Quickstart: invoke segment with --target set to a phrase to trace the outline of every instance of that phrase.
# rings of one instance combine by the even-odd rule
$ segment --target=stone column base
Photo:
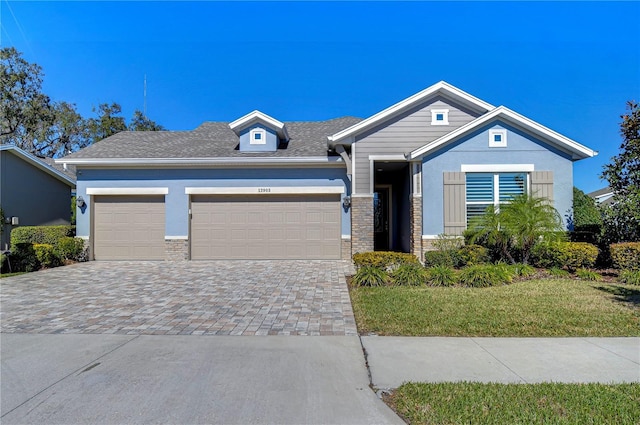
[[[351,221],[352,253],[359,253],[374,251],[373,206],[373,195],[369,196],[361,196],[353,195],[351,202]]]
[[[165,261],[184,261],[189,259],[189,241],[186,239],[165,239]]]
[[[343,237],[341,240],[341,259],[346,260],[351,260],[352,258],[352,242],[350,237],[348,238]]]

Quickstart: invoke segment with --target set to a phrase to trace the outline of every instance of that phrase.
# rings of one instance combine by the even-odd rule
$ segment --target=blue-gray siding
[[[390,121],[357,137],[355,143],[356,147],[354,177],[355,181],[356,193],[370,193],[370,166],[369,155],[384,155],[405,154],[445,135],[478,117],[478,113],[472,111],[441,96],[438,96],[430,99]],[[449,109],[448,117],[449,125],[441,126],[431,125],[432,109]]]
[[[15,216],[19,218],[20,226],[39,225],[57,225],[70,223],[71,209],[71,188],[66,184],[8,151],[0,151],[0,206],[4,209],[5,216],[10,217]],[[4,249],[10,240],[11,225],[4,225],[0,248]]]
[[[77,184],[77,193],[88,201],[91,197],[86,194],[86,188],[141,187],[168,187],[168,193],[165,197],[166,211],[166,236],[179,236],[186,237],[189,233],[189,195],[185,194],[185,187],[266,187],[325,186],[336,186],[344,188],[344,195],[350,194],[345,168],[302,169],[284,168],[254,168],[252,169],[169,169],[155,170],[133,169],[124,170],[90,169],[82,169]],[[77,211],[77,236],[90,236],[90,206],[83,212]],[[350,220],[348,210],[341,209],[341,232],[346,235],[350,235]]]
[[[443,172],[461,172],[461,165],[496,164],[533,164],[535,171],[551,171],[553,176],[553,200],[555,208],[564,217],[572,205],[572,190],[573,186],[572,161],[567,155],[543,143],[518,129],[499,122],[494,122],[482,128],[458,142],[424,158],[422,167],[423,203],[423,235],[437,235],[444,232]],[[489,130],[493,128],[507,129],[507,148],[488,148]]]

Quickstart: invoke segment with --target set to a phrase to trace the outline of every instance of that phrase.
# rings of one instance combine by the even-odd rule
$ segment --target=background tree
[[[128,130],[133,131],[161,131],[166,129],[163,126],[158,124],[144,115],[140,110],[135,110],[132,118],[128,126]]]
[[[40,157],[59,157],[78,150],[100,140],[127,129],[149,131],[163,130],[163,127],[147,117],[139,111],[135,111],[128,127],[121,114],[121,106],[117,103],[104,103],[93,109],[96,116],[88,119],[84,118],[77,110],[75,104],[62,101],[54,102],[42,91],[43,73],[39,65],[26,61],[14,47],[0,49],[0,143],[14,144],[24,150]]]
[[[628,112],[621,116],[622,120],[620,130],[623,140],[620,146],[620,153],[612,158],[610,163],[604,166],[604,170],[601,177],[607,180],[614,193],[612,203],[609,207],[602,207],[604,230],[604,238],[607,243],[627,241],[640,241],[640,108],[637,102],[629,101],[627,105]]]
[[[595,226],[600,226],[602,223],[602,217],[594,199],[587,195],[581,190],[575,187],[573,189],[573,203],[572,214],[570,222],[576,230],[586,227]]]

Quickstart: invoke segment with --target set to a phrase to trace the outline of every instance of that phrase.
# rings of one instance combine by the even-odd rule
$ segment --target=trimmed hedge
[[[461,266],[481,264],[487,263],[490,261],[490,257],[488,249],[480,245],[472,244],[468,244],[458,249],[457,256]]]
[[[49,244],[33,244],[33,248],[35,252],[36,256],[41,267],[48,268],[57,267],[62,264],[62,259],[54,249],[53,245]]]
[[[610,251],[613,262],[615,268],[626,270],[640,270],[640,242],[627,242],[623,243],[610,244]]]
[[[374,251],[376,252],[355,253],[352,258],[356,268],[359,269],[362,267],[368,266],[380,268],[388,271],[392,270],[403,264],[419,264],[418,258],[413,254],[385,251]]]
[[[13,272],[30,272],[40,270],[40,263],[36,254],[34,247],[32,243],[17,243],[12,247],[10,259]]]
[[[11,231],[11,245],[13,250],[16,245],[21,243],[44,244],[52,245],[55,249],[59,249],[59,242],[62,238],[75,236],[75,227],[68,225],[58,225],[56,226],[23,226],[15,228]]]
[[[532,254],[533,261],[536,266],[544,268],[561,268],[565,267],[572,272],[580,268],[592,268],[594,265],[598,256],[598,248],[591,244],[583,242],[556,242],[552,243],[539,244],[534,247]]]
[[[439,250],[433,251],[426,251],[424,254],[424,264],[427,268],[440,266],[447,267],[458,267],[460,262],[458,257],[457,250],[449,250],[445,251]]]

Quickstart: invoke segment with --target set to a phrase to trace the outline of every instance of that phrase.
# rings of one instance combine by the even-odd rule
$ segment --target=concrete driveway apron
[[[5,333],[79,333],[149,335],[357,335],[355,323],[345,279],[348,263],[341,261],[223,261],[201,262],[89,262],[12,277],[2,283],[1,331]]]

